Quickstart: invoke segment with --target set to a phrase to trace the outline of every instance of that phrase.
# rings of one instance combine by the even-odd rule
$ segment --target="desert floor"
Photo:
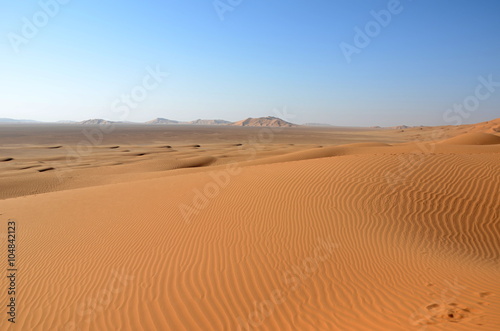
[[[0,282],[0,297],[3,309],[0,330],[19,330],[500,330],[500,132],[499,119],[475,125],[400,129],[378,129],[319,127],[275,128],[215,126],[170,126],[122,125],[108,126],[48,125],[5,125],[0,127],[0,263],[7,269],[8,222],[16,221],[16,324],[7,323],[8,278]]]

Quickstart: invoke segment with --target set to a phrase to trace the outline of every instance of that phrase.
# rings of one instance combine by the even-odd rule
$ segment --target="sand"
[[[272,128],[188,126],[119,126],[111,132],[84,136],[83,130],[101,130],[97,127],[70,126],[4,126],[0,128],[0,192],[1,246],[7,247],[7,220],[16,221],[18,281],[16,325],[1,320],[2,330],[431,330],[498,330],[500,326],[499,238],[500,232],[500,135],[495,130],[498,120],[461,127],[408,128],[403,130],[348,128]],[[0,297],[5,304],[8,299],[6,281]],[[88,152],[71,154],[79,149],[86,140]],[[0,261],[7,261],[7,249],[0,250]]]

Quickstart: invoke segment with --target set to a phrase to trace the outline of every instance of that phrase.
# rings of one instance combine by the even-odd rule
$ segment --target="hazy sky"
[[[145,121],[158,117],[180,120],[203,118],[241,119],[275,114],[272,109],[286,109],[294,118],[287,118],[296,123],[319,122],[337,125],[418,125],[473,123],[500,117],[500,0],[403,0],[399,1],[305,0],[180,0],[110,1],[25,0],[21,1],[1,1],[0,22],[0,117],[25,118],[46,121],[103,118],[114,120]],[[481,76],[493,82],[479,86]]]

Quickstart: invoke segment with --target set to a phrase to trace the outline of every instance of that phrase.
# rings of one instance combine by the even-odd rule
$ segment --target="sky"
[[[116,1],[72,0],[12,1],[0,0],[0,117],[46,121],[71,120],[79,121],[91,118],[141,122],[160,117],[184,121],[199,119],[222,119],[234,121],[250,117],[287,115],[285,119],[295,123],[323,123],[345,126],[435,125],[476,123],[500,117],[500,0],[401,0],[379,1],[343,0],[170,0]]]

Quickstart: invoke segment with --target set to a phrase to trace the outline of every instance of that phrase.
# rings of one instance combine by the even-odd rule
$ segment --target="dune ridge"
[[[491,145],[500,144],[500,136],[492,134],[481,132],[473,132],[464,134],[445,140],[441,142],[442,144],[461,145]]]

